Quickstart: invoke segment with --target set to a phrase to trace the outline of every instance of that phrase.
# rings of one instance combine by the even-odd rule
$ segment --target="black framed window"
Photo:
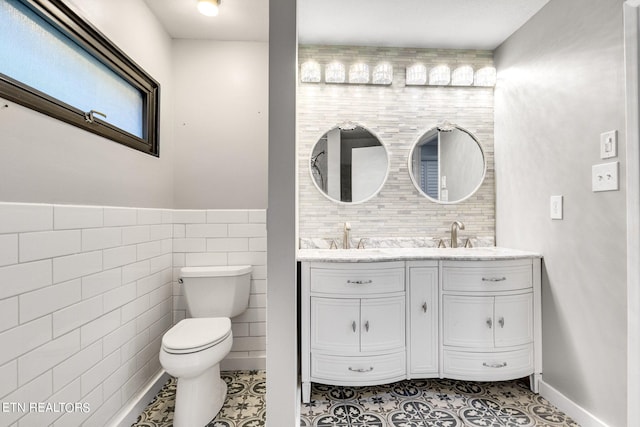
[[[159,84],[139,66],[89,23],[82,18],[61,0],[0,0],[0,97],[4,98],[86,130],[138,150],[155,156],[159,155],[158,133],[159,95]]]

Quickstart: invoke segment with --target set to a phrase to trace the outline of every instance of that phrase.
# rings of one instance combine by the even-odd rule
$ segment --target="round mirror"
[[[429,130],[420,137],[413,147],[409,159],[409,170],[411,178],[415,186],[424,196],[438,203],[456,203],[464,200],[474,194],[483,182],[486,170],[486,163],[484,153],[477,139],[469,132],[464,129],[444,121],[443,124]]]
[[[337,126],[324,134],[313,147],[310,159],[310,170],[313,182],[320,191],[331,200],[348,203],[359,203],[367,200],[379,192],[386,179],[388,173],[389,159],[387,150],[378,138],[364,127],[348,122]]]

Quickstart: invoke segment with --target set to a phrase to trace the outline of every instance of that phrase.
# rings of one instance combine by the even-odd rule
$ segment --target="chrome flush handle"
[[[483,362],[483,366],[485,367],[492,368],[502,368],[507,366],[507,362],[497,363],[491,363]]]
[[[348,369],[349,371],[363,373],[372,371],[375,368],[373,367],[372,366],[367,369],[363,368],[356,368],[348,367]]]
[[[372,280],[347,280],[347,284],[370,284],[374,281]]]
[[[499,282],[507,280],[507,278],[505,277],[495,277],[487,278],[483,277],[482,280],[482,281],[487,282]]]

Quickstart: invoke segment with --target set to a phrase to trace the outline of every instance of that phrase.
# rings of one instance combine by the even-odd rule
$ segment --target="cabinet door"
[[[494,344],[494,297],[463,296],[451,295],[445,295],[443,298],[443,345],[464,347],[487,348],[493,348]]]
[[[522,295],[503,296],[495,297],[495,343],[496,347],[502,347],[515,346],[529,343],[533,341],[533,293],[520,294]]]
[[[408,301],[409,319],[409,352],[410,374],[421,374],[438,373],[438,338],[437,334],[438,328],[438,306],[437,302],[438,280],[438,267],[412,267],[409,271],[409,297]]]
[[[336,354],[355,354],[359,352],[360,318],[360,299],[339,299],[311,297],[311,350],[329,351]]]
[[[398,297],[375,298],[361,299],[361,352],[374,352],[399,349],[404,347],[405,343],[405,312],[404,310],[405,296],[396,296]]]

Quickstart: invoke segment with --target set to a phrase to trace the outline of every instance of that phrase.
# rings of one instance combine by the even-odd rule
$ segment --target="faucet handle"
[[[365,249],[365,238],[361,238],[358,243],[357,248],[358,249]]]
[[[439,239],[438,243],[437,248],[446,248],[446,245],[443,239]]]
[[[464,245],[464,248],[471,248],[473,247],[471,242],[471,238],[467,238]]]
[[[330,244],[329,249],[337,249],[337,245],[335,240],[333,239],[331,239],[331,243]]]

